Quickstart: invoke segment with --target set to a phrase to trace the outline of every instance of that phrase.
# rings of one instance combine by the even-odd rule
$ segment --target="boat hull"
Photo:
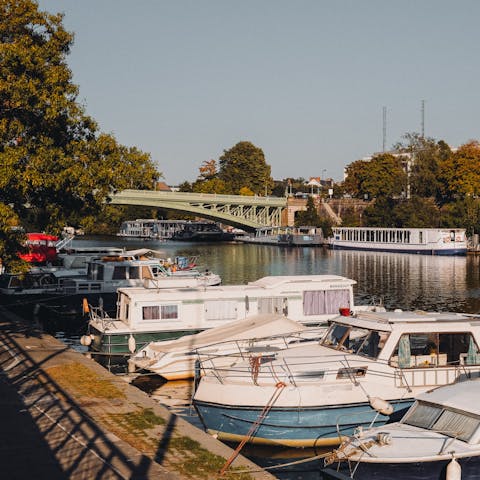
[[[447,467],[451,460],[443,460],[441,461],[401,463],[375,463],[359,462],[358,467],[356,462],[352,461],[350,465],[344,462],[339,465],[335,463],[328,468],[341,472],[349,477],[351,470],[355,469],[354,478],[361,479],[377,479],[402,480],[406,479],[411,480],[445,480]],[[471,457],[458,459],[457,460],[461,467],[461,474],[463,479],[474,480],[480,480],[480,457],[475,456]]]
[[[274,407],[270,409],[264,419],[260,421],[264,407],[250,406],[241,407],[237,406],[233,407],[200,401],[195,399],[194,404],[200,419],[208,432],[217,436],[220,440],[238,442],[243,440],[253,428],[255,433],[249,441],[258,444],[301,447],[329,446],[339,444],[343,436],[353,434],[356,427],[380,426],[403,414],[412,403],[414,399],[406,399],[390,402],[394,407],[394,414],[390,417],[381,415],[372,409],[368,403],[316,407],[278,408]]]
[[[423,254],[445,256],[463,256],[467,254],[467,248],[436,249],[432,248],[410,248],[402,247],[394,248],[370,246],[353,246],[338,244],[332,244],[331,247],[334,250],[346,250],[369,251],[396,253]]]

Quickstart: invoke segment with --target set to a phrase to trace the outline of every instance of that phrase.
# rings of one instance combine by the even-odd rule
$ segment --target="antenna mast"
[[[385,105],[383,108],[383,150],[381,151],[385,152],[386,146],[386,125],[387,113],[387,109]]]
[[[422,100],[421,105],[421,137],[424,138],[425,130],[425,100]]]

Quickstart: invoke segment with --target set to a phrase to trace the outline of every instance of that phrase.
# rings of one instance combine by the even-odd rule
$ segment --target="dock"
[[[55,479],[187,479],[270,480],[276,478],[239,454],[224,475],[218,475],[226,463],[234,457],[234,451],[178,416],[120,377],[113,375],[93,360],[67,346],[53,337],[45,334],[33,323],[27,323],[0,306],[0,417],[1,421],[0,454],[3,478],[14,479],[44,478]]]

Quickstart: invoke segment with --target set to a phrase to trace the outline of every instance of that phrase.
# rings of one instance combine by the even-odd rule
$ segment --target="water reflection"
[[[241,284],[269,275],[326,274],[342,275],[356,280],[358,284],[355,290],[357,303],[368,303],[382,299],[387,308],[463,311],[469,313],[476,313],[480,311],[480,289],[479,268],[480,256],[470,255],[464,257],[403,254],[330,250],[318,247],[290,248],[235,243],[213,244],[189,244],[170,242],[128,240],[109,237],[108,238],[89,240],[76,240],[76,242],[121,246],[129,248],[147,247],[162,250],[168,258],[177,255],[198,256],[200,267],[209,269],[221,275],[224,284]]]

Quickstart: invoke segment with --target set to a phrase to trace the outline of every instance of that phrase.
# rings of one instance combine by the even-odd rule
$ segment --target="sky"
[[[322,177],[341,181],[346,165],[383,149],[385,127],[387,151],[408,132],[422,132],[422,122],[425,135],[455,147],[480,137],[480,28],[480,2],[476,0],[187,0],[39,0],[40,10],[64,13],[64,26],[75,35],[75,41],[67,60],[80,91],[78,100],[104,133],[112,133],[120,143],[149,153],[170,186],[197,179],[202,162],[218,158],[239,141],[249,141],[263,150],[274,179]],[[386,107],[386,123],[382,118]]]

